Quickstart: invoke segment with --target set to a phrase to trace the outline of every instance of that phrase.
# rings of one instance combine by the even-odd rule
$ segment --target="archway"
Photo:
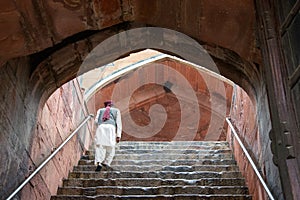
[[[264,137],[259,132],[260,129],[257,121],[256,102],[251,101],[251,100],[245,91],[243,91],[240,87],[218,75],[217,78],[225,83],[230,83],[226,88],[230,90],[234,89],[233,98],[231,91],[226,95],[228,108],[226,115],[231,117],[243,138],[247,148],[255,159],[261,156],[263,175],[267,177],[270,171],[264,171],[274,165],[272,163],[268,163],[262,160],[266,159],[266,161],[271,153],[268,146],[263,144]],[[102,106],[102,102],[106,99],[111,99],[113,93],[118,83],[126,85],[123,88],[131,89],[129,85],[121,82],[122,77],[109,75],[109,73],[105,73],[105,69],[101,69],[101,73],[91,72],[93,74],[100,77],[100,80],[94,81],[92,85],[90,82],[91,89],[87,89],[87,97],[89,100],[89,95],[95,94],[93,101],[96,109]],[[166,62],[165,57],[170,66],[175,63],[179,63],[176,68],[180,73],[187,74],[186,78],[194,81],[205,82],[203,79],[196,79],[190,74],[195,74],[195,72],[189,73],[189,70],[183,71],[178,65],[187,68],[191,67],[192,63],[186,62],[173,56],[163,56],[159,54],[149,57],[148,63],[146,58],[141,58],[142,62],[138,61],[135,69],[134,64],[124,62],[129,65],[123,68],[130,67],[130,70],[135,71],[130,74],[127,70],[123,70],[128,73],[123,74],[125,80],[131,84],[136,84],[136,81],[141,81],[133,74],[136,73],[142,75],[146,75],[142,72],[138,71],[137,67],[151,67],[148,64],[153,62],[157,64],[161,62]],[[143,106],[143,99],[150,101],[156,101],[151,97],[155,96],[159,97],[161,94],[165,93],[162,87],[146,86],[144,88],[142,85],[140,91],[136,89],[137,97],[135,97],[135,93],[131,93],[131,99],[134,99],[131,105],[132,118],[136,118],[135,122],[140,125],[147,125],[147,122],[152,119],[148,115],[149,105]],[[235,148],[236,155],[241,163],[243,174],[250,180],[250,187],[255,197],[261,199],[265,198],[263,192],[263,188],[258,186],[259,182],[249,164],[243,156],[244,155],[238,145]],[[147,135],[138,136],[125,134],[125,140],[154,141],[152,140],[165,141],[169,141],[175,138],[173,134],[161,134],[162,131],[151,137]],[[121,74],[121,67],[118,69],[118,63],[112,63],[107,65],[108,71],[117,71]],[[212,122],[211,120],[199,124],[200,129],[204,127],[204,132],[207,131],[206,125]],[[221,140],[227,137],[227,140],[231,141],[229,134],[224,134],[223,137],[215,138],[209,138],[213,140]],[[273,179],[275,185],[272,185],[278,192],[280,187],[277,180]],[[195,140],[207,140],[205,134],[201,136],[203,137],[191,138]],[[168,106],[162,101],[157,101],[154,103],[161,103],[166,107]],[[159,74],[166,74],[157,68],[155,69],[159,71]],[[170,129],[166,123],[165,131]],[[204,85],[203,91],[209,91]],[[147,83],[147,80],[143,80],[142,83]],[[232,99],[235,104],[230,104]],[[210,113],[203,118],[209,117]],[[126,115],[126,118],[131,117],[130,115]],[[207,105],[212,110],[211,105]],[[203,110],[199,113],[203,114]],[[225,126],[223,130],[227,130]],[[173,131],[177,131],[176,127]],[[260,154],[264,151],[264,155]],[[210,75],[213,76],[212,71]],[[149,93],[149,87],[151,91]],[[231,113],[229,115],[229,109]],[[180,118],[176,120],[180,121]],[[275,170],[273,173],[277,173]]]
[[[265,84],[272,86],[267,90],[272,91],[274,83],[262,79],[268,76],[276,82],[278,76],[271,72],[285,67],[280,57],[281,49],[273,46],[280,46],[278,41],[290,27],[295,16],[293,12],[279,17],[287,20],[278,21],[279,12],[274,11],[281,8],[275,1],[245,1],[241,2],[227,1],[169,1],[162,3],[158,1],[124,1],[114,0],[107,2],[100,2],[71,1],[48,1],[25,4],[18,2],[3,1],[2,29],[1,52],[0,64],[4,63],[11,58],[1,69],[1,78],[3,107],[1,119],[5,142],[3,146],[10,145],[7,149],[1,149],[4,161],[9,160],[11,164],[5,166],[9,172],[5,172],[3,176],[7,180],[15,174],[15,166],[22,166],[17,177],[24,177],[23,171],[28,167],[21,165],[29,156],[20,156],[14,151],[16,145],[21,152],[25,152],[30,145],[32,128],[35,126],[38,104],[43,105],[48,97],[63,84],[75,77],[76,71],[82,59],[97,43],[110,35],[120,31],[138,27],[153,26],[170,28],[187,34],[206,46],[215,57],[215,61],[228,66],[223,69],[222,74],[242,86],[256,102],[258,115],[263,124],[260,128],[268,142],[268,133],[274,140],[272,144],[276,160],[281,160],[280,165],[282,179],[285,183],[285,194],[289,197],[297,193],[299,180],[293,178],[293,174],[298,172],[297,163],[298,157],[286,160],[286,156],[292,157],[293,148],[297,149],[296,139],[283,145],[281,141],[286,138],[284,121],[294,122],[288,118],[288,112],[284,113],[283,118],[278,117],[278,111],[285,110],[286,104],[281,107],[281,100],[288,98],[283,90],[278,91],[274,104],[272,93],[265,91]],[[280,9],[286,12],[300,8],[296,2],[294,8]],[[263,66],[260,48],[264,53],[263,61],[268,66]],[[270,132],[271,128],[270,122],[274,124],[275,132]],[[260,41],[257,42],[256,30],[260,33]],[[271,70],[264,76],[264,68]],[[292,138],[296,137],[296,128],[292,133]],[[243,64],[245,60],[250,63],[251,67]],[[37,70],[39,62],[46,60]],[[268,109],[271,101],[271,118]],[[284,85],[284,81],[279,81],[278,86]],[[274,68],[270,67],[273,63],[277,63]],[[288,7],[292,4],[282,4]],[[270,94],[269,100],[265,97]],[[285,28],[279,33],[280,28]]]
[[[200,59],[200,63],[216,71],[220,69],[220,73],[226,74],[228,73],[232,79],[236,79],[240,84],[247,88],[251,98],[255,103],[258,98],[257,93],[261,92],[259,87],[260,83],[258,74],[255,68],[255,66],[245,61],[234,53],[227,50],[223,49],[221,57],[219,53],[213,57],[218,65],[216,67],[211,59]],[[63,66],[56,65],[57,73],[52,71],[51,75],[54,80],[62,79],[63,80],[74,75],[77,66],[78,74],[82,74],[98,66],[101,66],[109,61],[122,57],[132,51],[137,51],[144,48],[149,46],[149,42],[146,40],[134,43],[136,50],[125,45],[123,46],[119,44],[119,39],[117,39],[117,44],[115,47],[112,42],[104,42],[104,48],[100,49],[100,57],[95,53],[91,52],[90,56],[87,56],[87,59],[82,66],[79,67],[75,64],[67,60],[63,63],[57,62],[57,64],[61,64]],[[205,53],[205,50],[197,48],[196,49],[201,52],[186,51],[190,48],[181,49],[179,48],[182,44],[186,44],[190,45],[191,49],[195,51],[195,47],[189,43],[181,40],[179,46],[177,43],[178,39],[176,40],[167,40],[166,43],[171,47],[176,47],[178,51],[173,54],[177,55],[181,53],[187,57],[191,60],[198,60],[199,64],[199,55]],[[148,27],[145,32],[142,31],[144,29],[134,29],[128,33],[132,33],[137,30],[141,33],[145,33],[149,40],[153,40],[154,35],[154,43],[150,43],[157,49],[159,44],[159,41],[163,40],[163,34],[170,36],[169,30],[159,28],[161,37],[158,39],[156,34],[151,34],[151,29],[150,32]],[[139,34],[129,34],[126,32],[122,33],[112,38],[121,38],[126,41],[136,41],[136,37],[140,37]],[[52,65],[53,57],[49,60],[41,63],[38,68],[43,68],[47,66]],[[70,63],[72,72],[68,71],[62,71],[60,67],[68,66]],[[114,81],[123,76],[125,74],[121,74],[116,76],[108,82]],[[236,72],[241,76],[237,77],[235,73],[229,73],[231,70]],[[180,32],[179,34],[175,33],[174,37],[179,39]],[[46,98],[48,94],[47,92],[42,95]],[[67,49],[63,49],[68,53]],[[171,50],[163,50],[168,52]],[[60,84],[58,81],[56,84]],[[253,68],[255,69],[253,73]]]

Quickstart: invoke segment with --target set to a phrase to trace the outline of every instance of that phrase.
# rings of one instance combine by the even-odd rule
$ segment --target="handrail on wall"
[[[273,196],[268,187],[263,179],[256,166],[248,152],[245,147],[241,141],[230,120],[231,119],[227,117],[226,120],[232,131],[234,135],[242,149],[249,161],[251,165],[259,179],[264,188],[268,195],[271,200],[275,200]]]
[[[8,200],[12,199],[31,179],[49,162],[58,152],[78,131],[87,121],[93,117],[93,114],[91,114],[87,116],[81,123],[69,136],[52,154],[32,173],[11,195],[6,199]]]

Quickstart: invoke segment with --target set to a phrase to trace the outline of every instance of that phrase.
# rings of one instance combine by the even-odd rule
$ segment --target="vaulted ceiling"
[[[79,33],[89,30],[102,30],[106,28],[126,22],[133,22],[138,26],[152,26],[168,28],[179,31],[196,39],[201,42],[218,45],[231,50],[237,53],[242,57],[247,59],[252,59],[256,57],[257,50],[255,45],[255,21],[253,1],[249,0],[240,1],[228,0],[221,1],[217,0],[154,0],[150,1],[144,0],[109,0],[111,1],[99,0],[86,1],[80,0],[57,0],[41,1],[19,0],[17,1],[5,0],[0,1],[0,53],[2,62],[10,58],[32,54],[61,43],[65,39]]]
[[[58,0],[40,1],[20,0],[16,1],[4,0],[0,2],[0,65],[10,59],[23,56],[29,56],[31,67],[33,84],[45,83],[41,91],[45,93],[45,99],[58,87],[76,76],[82,62],[92,49],[107,38],[123,31],[141,27],[159,27],[166,28],[180,32],[196,40],[210,53],[217,65],[221,74],[237,83],[247,91],[253,99],[255,95],[258,82],[257,67],[260,62],[260,54],[256,42],[254,4],[252,0],[237,1],[233,0],[154,0],[150,1],[146,0],[93,0],[89,1],[77,0]],[[143,43],[143,33],[136,35],[137,43]],[[130,53],[131,49],[116,52],[121,56]],[[102,64],[106,64],[114,60],[102,59]],[[126,38],[119,38],[122,44]],[[170,42],[178,42],[169,38]],[[86,71],[91,69],[87,67]]]

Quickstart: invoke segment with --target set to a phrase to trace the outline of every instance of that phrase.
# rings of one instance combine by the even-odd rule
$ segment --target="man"
[[[114,157],[115,153],[115,149],[116,143],[119,143],[121,138],[122,126],[120,110],[111,106],[113,106],[112,100],[104,101],[104,108],[98,109],[96,117],[95,122],[98,126],[96,130],[95,141],[95,165],[97,165],[96,171],[100,171],[103,166],[109,169],[111,169],[110,165]]]

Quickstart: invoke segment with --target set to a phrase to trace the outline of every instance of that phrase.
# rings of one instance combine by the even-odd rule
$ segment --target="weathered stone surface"
[[[72,82],[57,91],[40,112],[38,112],[41,95],[40,90],[32,88],[30,77],[30,68],[27,57],[6,63],[8,64],[0,69],[1,78],[0,81],[0,94],[1,98],[0,111],[1,132],[0,137],[1,147],[0,151],[1,157],[1,187],[0,196],[4,198],[9,196],[21,183],[27,177],[34,171],[67,136],[79,123],[83,118],[82,105],[78,101],[78,97]],[[55,157],[30,183],[26,185],[22,192],[20,192],[16,198],[27,199],[47,199],[52,194],[56,192],[57,187],[60,183],[61,177],[64,177],[69,170],[71,164],[77,161],[82,151],[77,139],[73,139],[69,147]],[[87,133],[82,132],[83,136]]]
[[[149,24],[153,26],[170,28],[187,34],[199,40],[220,45],[237,52],[245,58],[250,58],[255,57],[254,12],[253,1],[245,1],[240,3],[228,1],[221,3],[217,1],[212,2],[206,1],[201,2],[197,1],[189,1],[185,2],[177,1],[172,1],[162,4],[157,1],[152,2],[144,1],[121,1],[117,0],[109,1],[104,1],[94,0],[90,2],[69,0],[65,1],[60,0],[42,1],[35,2],[27,1],[23,1],[12,4],[9,0],[1,2],[1,19],[2,35],[0,43],[1,55],[1,63],[11,58],[27,55],[50,47],[68,37],[86,30],[94,29],[99,30],[118,24],[125,21],[134,21],[141,24]]]
[[[169,196],[171,195],[128,195],[124,196],[118,195],[111,196],[103,195],[99,195],[96,197],[84,196],[84,197],[76,195],[72,196],[64,196],[54,197],[53,200],[65,200],[69,199],[76,200],[84,200],[88,199],[101,200],[105,200],[122,199],[126,198],[127,199],[145,199],[166,200],[200,200],[198,199],[207,200],[205,199],[212,200],[251,200],[251,196],[239,195],[231,195],[233,194],[227,195],[217,195],[219,194],[213,195],[203,195],[199,194],[195,195],[190,195],[182,194],[180,195],[172,195],[172,197]]]
[[[261,123],[263,123],[265,116],[266,112],[262,111],[267,108],[263,108],[258,113],[254,110],[254,106],[255,102],[251,101],[247,93],[240,88],[236,88],[234,91],[234,98],[232,103],[235,105],[231,110],[230,114],[231,120],[243,141],[243,143],[246,147],[250,154],[256,165],[260,170],[261,175],[271,181],[274,184],[268,183],[271,191],[276,195],[281,196],[280,181],[279,174],[277,169],[272,162],[268,162],[268,160],[272,159],[272,154],[270,150],[269,137],[261,135],[257,119],[259,118]],[[227,137],[230,142],[233,146],[235,156],[242,173],[246,180],[249,187],[249,190],[255,199],[268,199],[267,195],[257,176],[254,171],[245,155],[236,140],[232,140],[233,137],[229,130]],[[279,200],[282,197],[278,197]],[[262,99],[265,97],[261,97]],[[263,104],[264,102],[260,102]]]
[[[0,4],[0,66],[0,92],[1,102],[0,106],[1,150],[1,180],[0,187],[5,189],[1,191],[0,196],[4,195],[17,185],[17,179],[21,180],[32,170],[33,162],[29,160],[29,147],[32,143],[33,137],[33,131],[36,124],[37,115],[49,96],[60,86],[74,77],[83,58],[88,54],[91,49],[108,37],[122,31],[141,26],[161,26],[185,33],[205,45],[215,57],[221,73],[243,87],[252,100],[256,108],[254,112],[259,120],[257,130],[251,126],[246,125],[246,130],[241,124],[237,125],[252,136],[245,138],[250,144],[254,144],[253,154],[257,159],[278,199],[283,199],[279,182],[279,174],[271,159],[269,145],[270,141],[268,135],[271,126],[264,80],[259,78],[263,72],[262,68],[268,65],[260,65],[261,59],[258,45],[264,46],[264,40],[259,44],[255,42],[255,23],[253,1],[190,1],[170,0],[163,4],[158,1],[106,1],[57,0],[49,1],[16,1],[2,0]],[[46,51],[36,56],[44,62],[39,66],[29,64],[29,59],[22,56],[38,52],[52,46]],[[74,35],[86,30],[102,30],[106,27],[110,27],[104,31],[100,31],[92,37]],[[116,57],[127,54],[131,49],[124,51],[119,51],[112,53]],[[136,35],[136,43],[143,42],[143,34]],[[205,126],[199,133],[202,139],[205,135]],[[114,46],[106,52],[110,57],[113,47],[117,48],[121,46]],[[130,21],[134,22],[111,27],[125,21]],[[60,143],[60,137],[52,139],[54,143]],[[169,45],[173,39],[166,36],[166,41]],[[118,42],[124,43],[128,38],[123,37]],[[192,82],[197,82],[196,77],[190,75]],[[66,121],[63,128],[71,128]],[[101,59],[105,65],[110,59]],[[236,112],[234,118],[238,119],[240,113]],[[201,123],[207,123],[206,119],[201,119]],[[20,57],[7,62],[5,61],[16,57]],[[43,156],[40,156],[37,160],[42,160]],[[50,150],[41,149],[46,153]],[[55,63],[54,67],[48,63]],[[183,74],[190,74],[189,70]],[[92,111],[93,106],[88,104]],[[251,63],[245,64],[244,60]],[[94,102],[99,101],[95,97]],[[256,150],[262,152],[256,154]],[[247,117],[241,119],[246,121]],[[252,127],[255,134],[251,132]],[[172,103],[177,102],[171,99]],[[71,36],[68,40],[63,40]]]
[[[194,164],[193,166],[170,166],[162,167],[161,170],[164,171],[184,172],[201,171],[208,171],[206,172],[212,171],[216,172],[227,171],[239,171],[238,166],[232,165],[203,165],[199,164],[199,165]],[[160,165],[156,165],[152,164],[150,165],[114,165],[114,169],[120,171],[122,170],[135,172],[136,171],[148,171],[146,172],[154,171],[160,167]],[[88,171],[92,171],[95,169],[95,165],[79,165],[74,167],[73,171],[75,172]]]
[[[0,137],[0,166],[1,164],[0,170],[1,186],[0,197],[6,197],[15,188],[16,188],[20,181],[26,177],[30,171],[30,160],[28,154],[30,150],[31,138],[32,140],[31,128],[34,126],[36,114],[36,109],[33,105],[37,103],[37,96],[33,95],[29,98],[27,92],[31,88],[28,86],[30,69],[28,63],[28,59],[24,58],[14,60],[8,63],[0,69],[0,96],[1,100],[0,109],[0,124],[1,128]]]
[[[183,179],[169,179],[155,178],[133,179],[128,178],[128,179],[124,178],[126,179],[90,179],[92,180],[86,179],[66,179],[64,182],[64,187],[69,187],[67,186],[75,187],[73,186],[80,187],[87,187],[108,186],[106,185],[113,186],[134,186],[138,185],[142,187],[161,186],[173,185],[184,186],[188,183],[188,181]],[[208,178],[206,179],[202,179],[196,180],[192,183],[196,186],[224,186],[228,185],[237,186],[245,185],[244,179],[232,178],[223,179],[213,178]],[[92,171],[94,168],[90,170]]]
[[[189,160],[179,159],[173,162],[175,163],[172,164],[179,165],[192,165],[196,164],[215,165],[226,165],[235,164],[235,161],[231,160],[232,159],[220,160],[209,159],[193,160]],[[162,164],[162,165],[172,162],[169,160],[151,160],[141,161],[121,160],[117,160],[112,162],[114,163],[112,164],[121,165],[133,165],[137,164],[142,165],[146,165],[155,164],[153,165]],[[80,160],[79,163],[79,164],[84,165],[90,165],[91,163],[91,161]],[[142,174],[134,174],[138,177],[143,176]],[[131,176],[131,174],[123,174],[126,176]],[[154,174],[154,176],[159,177],[159,174]],[[86,177],[93,178],[88,176],[90,175],[88,174],[86,174]]]
[[[41,162],[47,158],[69,135],[79,124],[79,123],[84,117],[84,110],[85,108],[78,99],[80,99],[82,94],[81,91],[77,91],[74,85],[77,82],[75,81],[70,82],[59,89],[50,97],[39,114],[37,125],[33,139],[30,155],[30,159],[34,162],[34,166],[39,166]],[[26,185],[20,198],[25,199],[30,196],[31,193],[36,193],[36,199],[39,199],[38,195],[44,196],[43,198],[48,199],[50,195],[55,194],[58,186],[62,184],[61,179],[62,177],[66,177],[71,168],[71,166],[75,164],[85,149],[81,145],[79,141],[81,139],[84,146],[85,140],[89,140],[90,134],[85,126],[74,138],[70,140],[62,150],[40,171],[39,176],[42,180],[41,183],[37,184]],[[36,178],[34,178],[32,182],[34,183]],[[31,199],[35,199],[32,196]]]
[[[184,57],[189,61],[199,63],[207,68],[212,64],[211,58],[201,64],[201,61],[207,59],[199,59],[198,49],[193,52],[193,44],[186,43],[186,51],[182,48],[182,44],[170,39],[163,49],[161,46],[161,40],[151,42],[141,38],[150,33],[143,28],[141,31],[129,30],[135,27],[135,24],[131,24],[119,25],[112,30],[108,29],[92,34],[83,34],[79,38],[71,39],[61,45],[52,48],[40,53],[31,56],[33,64],[32,68],[35,69],[31,77],[35,88],[43,93],[42,103],[60,86],[76,76],[94,68],[112,62],[125,54],[143,48],[158,48],[174,55],[178,54]],[[256,67],[249,62],[243,59],[234,52],[221,47],[208,44],[205,44],[205,47],[212,56],[217,65],[216,72],[229,78],[234,81],[246,90],[251,98],[255,100],[260,81],[257,77]],[[166,39],[169,34],[170,30],[164,29],[161,31],[166,34]],[[130,31],[131,35],[121,32],[125,30]],[[110,37],[119,33],[123,36]],[[125,46],[123,40],[130,44]],[[92,49],[99,46],[101,48]],[[205,58],[209,57],[206,53]],[[134,43],[133,47],[130,43]],[[89,52],[93,49],[93,52]]]
[[[125,19],[130,21],[132,14],[131,7],[127,1],[122,1],[122,5],[119,0],[109,1],[100,1],[96,0],[91,2],[77,1],[67,0],[69,1],[62,1],[56,0],[44,2],[42,1],[34,2],[27,0],[14,3],[14,4],[8,1],[1,2],[1,8],[2,12],[0,14],[1,21],[0,26],[2,31],[0,43],[1,65],[10,58],[31,54],[50,47],[68,37],[86,30],[93,29],[101,29],[120,23]],[[8,52],[6,49],[12,49]],[[124,14],[124,19],[121,18]]]
[[[64,182],[63,186],[58,189],[58,194],[54,196],[50,199],[61,199],[84,198],[88,196],[95,198],[114,198],[118,197],[129,198],[135,196],[141,198],[167,196],[173,199],[179,196],[192,197],[196,196],[205,198],[206,196],[220,198],[230,194],[234,200],[236,195],[240,198],[251,199],[244,181],[233,159],[231,151],[227,151],[223,153],[216,153],[219,151],[229,150],[227,142],[125,142],[121,142],[116,152],[116,156],[112,164],[113,171],[106,171],[105,168],[100,172],[94,172],[96,166],[85,166],[85,163],[92,163],[93,159],[86,157],[80,160],[79,164]],[[210,165],[204,164],[200,162],[197,156],[206,156],[215,162]],[[215,155],[222,155],[225,154],[230,158],[231,164],[222,165],[223,159],[219,156],[215,157]],[[175,162],[180,160],[183,155],[195,163],[185,163]],[[118,160],[122,158],[134,164],[123,163],[119,165]],[[160,149],[171,151],[168,155],[157,150]],[[141,167],[141,163],[147,163],[150,159],[152,163]],[[165,159],[157,158],[162,155],[170,156]],[[152,150],[151,154],[147,151],[141,152],[142,149]],[[139,153],[140,157],[135,157],[137,150]],[[131,147],[131,152],[124,151]],[[178,150],[183,153],[177,155]]]
[[[74,195],[86,195],[87,193],[91,194],[112,195],[136,195],[140,194],[149,195],[153,195],[176,194],[185,194],[187,195],[191,193],[200,194],[205,195],[230,193],[231,194],[247,194],[247,188],[238,186],[234,187],[219,186],[215,187],[212,186],[208,187],[186,186],[185,187],[179,186],[170,186],[146,187],[140,188],[142,187],[136,187],[120,186],[116,187],[102,186],[103,187],[98,187],[86,189],[82,188],[71,188],[73,187],[59,189],[59,193],[63,195],[71,194]],[[90,193],[92,189],[93,193]]]
[[[228,1],[223,1],[222,3],[219,1],[190,1],[186,2],[174,1],[168,1],[162,4],[157,0],[150,4],[145,0],[140,1],[138,0],[133,3],[135,10],[135,20],[139,22],[147,21],[150,24],[156,26],[170,28],[176,27],[176,29],[194,38],[196,38],[226,47],[226,48],[231,49],[246,57],[250,56],[250,49],[253,49],[254,41],[253,42],[254,16],[254,7],[253,2],[249,1],[238,2]],[[245,45],[251,48],[247,50],[240,47]],[[178,9],[170,9],[171,5]],[[154,11],[156,14],[152,15]]]

